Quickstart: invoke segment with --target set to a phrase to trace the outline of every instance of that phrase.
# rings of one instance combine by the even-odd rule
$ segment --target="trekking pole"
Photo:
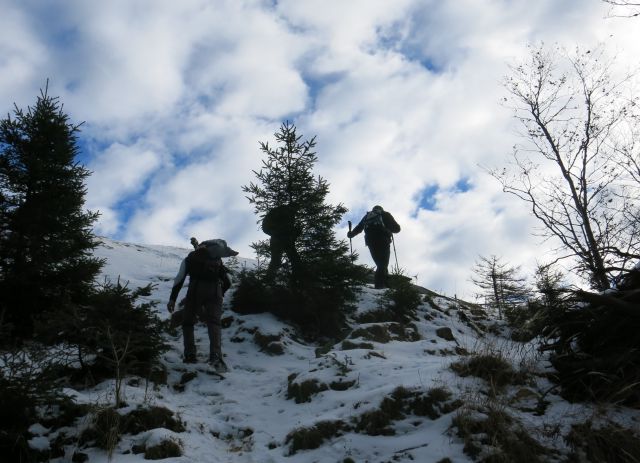
[[[400,269],[398,263],[397,254],[396,250],[394,237],[392,233],[391,235],[392,241],[394,253],[396,265],[396,272],[397,270],[398,274]]]
[[[349,238],[350,244],[350,251],[352,260],[353,262],[353,254],[352,243],[352,239],[351,237]],[[351,221],[348,221],[349,234],[351,234],[352,229],[352,225]]]

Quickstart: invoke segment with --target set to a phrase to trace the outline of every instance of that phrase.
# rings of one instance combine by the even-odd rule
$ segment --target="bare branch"
[[[640,2],[624,0],[604,0],[602,1],[609,4],[613,6],[612,7],[609,13],[609,17],[616,17],[631,18],[640,16]],[[622,14],[614,14],[614,11],[618,11],[622,9]]]
[[[639,115],[636,100],[625,97],[624,92],[634,74],[628,74],[618,81],[610,79],[609,70],[612,63],[606,57],[602,48],[584,51],[578,49],[570,54],[555,48],[551,50],[541,46],[531,49],[529,60],[523,64],[511,66],[511,75],[505,79],[505,86],[511,97],[505,99],[514,112],[514,117],[521,122],[523,145],[514,147],[513,162],[501,170],[489,170],[490,174],[501,182],[504,191],[530,204],[532,214],[539,220],[545,237],[557,239],[574,257],[577,270],[590,281],[594,288],[605,289],[610,286],[610,269],[630,264],[630,255],[640,248],[639,227],[633,219],[639,217],[640,162],[638,156]]]

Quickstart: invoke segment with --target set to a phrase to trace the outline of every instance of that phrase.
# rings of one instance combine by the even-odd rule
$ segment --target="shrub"
[[[294,383],[295,375],[291,375],[288,379],[287,399],[295,399],[295,403],[298,404],[307,402],[311,402],[311,397],[319,392],[326,391],[328,388],[326,384],[320,382],[316,379],[307,380],[300,383]]]
[[[0,455],[8,461],[30,461],[36,453],[28,446],[28,427],[40,418],[41,412],[47,409],[53,409],[65,403],[65,398],[60,394],[56,385],[55,365],[50,357],[48,350],[34,344],[25,344],[21,351],[0,351]]]
[[[371,326],[355,329],[351,334],[350,338],[362,338],[366,340],[381,343],[387,343],[392,339],[387,329],[384,325],[371,325]]]
[[[180,442],[173,439],[166,439],[154,446],[146,447],[144,457],[147,460],[157,460],[182,456],[182,446]]]
[[[332,421],[322,421],[317,423],[311,427],[305,427],[297,429],[289,433],[286,438],[285,443],[291,442],[289,450],[290,455],[294,454],[299,450],[306,450],[318,448],[324,441],[333,437],[341,435],[343,431],[349,428],[344,422],[337,420]]]
[[[417,416],[425,416],[431,419],[435,419],[453,411],[461,406],[461,401],[450,401],[451,393],[443,388],[434,388],[425,392],[415,391],[399,386],[388,396],[384,398],[378,408],[364,413],[355,419],[355,430],[370,435],[392,435],[396,433],[390,426],[394,421],[402,419],[408,414],[413,414]]]
[[[567,296],[564,304],[544,310],[540,324],[540,335],[544,338],[542,349],[551,351],[550,360],[557,373],[550,378],[561,386],[561,393],[566,399],[574,401],[588,400],[617,402],[640,409],[640,300],[637,287],[622,291],[599,294],[578,291]]]
[[[412,342],[419,341],[421,337],[416,326],[412,323],[407,324],[403,323],[391,323],[387,325],[388,331],[392,334],[393,340]]]
[[[46,427],[55,429],[73,426],[76,420],[81,417],[86,416],[91,410],[91,406],[86,404],[78,404],[72,399],[68,397],[63,397],[57,405],[49,407],[51,412],[41,419],[41,423]]]
[[[408,407],[411,412],[417,416],[425,416],[434,420],[443,415],[452,412],[461,406],[462,402],[458,400],[454,401],[450,401],[451,397],[451,392],[444,388],[432,388],[425,394],[416,395],[409,403]]]
[[[238,276],[238,284],[236,289],[233,294],[232,303],[232,309],[239,314],[248,314],[263,313],[271,310],[271,296],[270,292],[264,283],[264,274],[259,270],[242,270]]]
[[[97,447],[106,450],[110,456],[111,456],[120,439],[122,433],[121,424],[122,416],[112,407],[107,407],[96,410],[92,424],[88,428],[84,430],[79,439],[79,445],[92,444]]]
[[[395,315],[392,311],[387,308],[382,307],[384,308],[380,308],[359,314],[355,317],[355,321],[360,324],[377,323],[381,323],[393,321],[395,320]]]
[[[434,298],[439,296],[438,294],[432,291],[427,289],[427,291],[424,295],[423,298],[424,302],[428,304],[431,308],[440,312],[445,312],[447,311],[435,302]]]
[[[389,287],[381,297],[382,305],[392,316],[392,321],[403,323],[416,319],[416,311],[422,302],[422,295],[415,286],[411,283],[411,279],[403,274],[402,270],[398,269],[389,277]]]
[[[411,395],[410,391],[401,386],[393,391],[390,396],[384,398],[381,403],[379,408],[364,413],[358,417],[356,424],[356,430],[364,433],[368,435],[394,435],[395,431],[388,426],[394,421],[404,418],[404,411],[403,400]]]
[[[79,439],[79,445],[92,444],[99,448],[106,450],[110,457],[123,434],[137,434],[151,429],[164,428],[177,432],[185,431],[183,423],[173,417],[173,412],[163,407],[139,408],[122,416],[114,407],[104,407],[96,411],[91,425],[83,431]],[[170,445],[162,445],[161,448],[151,451],[155,455],[164,450],[170,451]]]
[[[526,381],[527,377],[525,373],[514,370],[510,362],[499,354],[491,353],[485,353],[481,354],[476,354],[452,364],[450,368],[462,377],[471,376],[483,378],[490,386],[490,391],[494,394],[507,385],[514,384],[522,384]]]
[[[329,384],[329,388],[332,390],[337,391],[344,391],[349,389],[355,385],[356,384],[356,380],[348,381],[342,381],[341,379],[338,381],[334,381]]]
[[[97,380],[106,377],[122,378],[127,374],[137,374],[144,377],[149,377],[154,369],[159,367],[158,358],[169,348],[163,338],[161,322],[152,309],[156,303],[146,302],[137,304],[138,298],[150,295],[153,285],[149,285],[132,290],[118,280],[115,284],[107,280],[91,294],[88,306],[78,307],[68,307],[63,314],[47,320],[47,323],[39,328],[42,337],[51,342],[65,342],[75,346],[79,360],[85,373]]]
[[[364,349],[368,349],[370,350],[374,349],[374,348],[373,344],[364,342],[360,343],[355,343],[348,340],[344,340],[341,345],[341,349],[344,350]]]
[[[415,325],[411,324],[406,325],[399,323],[391,322],[386,324],[377,324],[359,328],[353,331],[350,336],[352,338],[362,338],[368,341],[372,341],[380,343],[387,343],[393,340],[402,341],[411,341],[409,342],[420,340],[420,336]]]
[[[242,272],[232,303],[233,310],[239,313],[258,313],[269,312],[275,315],[280,319],[295,323],[305,338],[316,340],[324,337],[338,338],[346,327],[346,313],[349,302],[355,299],[355,286],[351,283],[346,290],[344,282],[317,280],[310,277],[294,285],[278,280],[265,284],[264,272],[260,270]]]
[[[157,385],[166,385],[168,382],[168,371],[164,365],[157,365],[149,371],[148,380]]]
[[[546,449],[531,437],[528,431],[502,410],[490,408],[479,413],[473,410],[465,409],[457,413],[452,422],[452,426],[457,428],[457,435],[464,440],[464,452],[475,460],[479,458],[483,461],[490,462],[527,462],[536,463],[542,461],[541,457],[546,454]]]
[[[123,433],[136,434],[149,430],[159,428],[164,428],[178,433],[186,431],[184,425],[179,419],[174,418],[174,413],[165,407],[155,406],[147,408],[138,408],[128,413],[123,419],[123,425],[122,429]]]
[[[4,457],[11,461],[28,461],[31,452],[27,442],[27,431],[31,423],[33,423],[36,415],[36,411],[30,395],[17,384],[0,377],[0,452]]]
[[[543,328],[541,321],[543,320],[545,311],[550,309],[546,306],[542,305],[539,301],[534,300],[529,302],[526,306],[522,306],[515,309],[505,310],[505,317],[509,325],[513,330],[511,334],[511,339],[518,342],[528,342],[535,338],[540,333]]]
[[[586,457],[589,462],[623,463],[635,463],[640,461],[640,436],[627,429],[622,428],[618,425],[611,423],[599,428],[595,428],[590,420],[585,423],[574,425],[565,439],[572,449],[571,461],[581,461],[581,455]]]
[[[270,355],[284,355],[284,349],[283,345],[279,342],[283,336],[279,335],[264,335],[257,330],[254,334],[254,340],[259,347],[261,352],[264,352]]]

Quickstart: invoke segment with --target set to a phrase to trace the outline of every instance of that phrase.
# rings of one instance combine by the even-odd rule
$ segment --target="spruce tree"
[[[520,268],[510,266],[499,257],[493,255],[489,257],[480,256],[473,269],[474,275],[471,280],[482,292],[478,295],[485,298],[485,305],[489,308],[497,309],[499,319],[502,319],[504,313],[512,311],[525,304],[529,296],[529,291],[525,283],[525,279],[519,276]]]
[[[292,206],[295,211],[295,228],[301,231],[294,244],[300,259],[300,268],[285,265],[280,271],[281,278],[274,283],[266,282],[266,293],[271,296],[270,309],[285,317],[298,322],[308,334],[336,335],[344,320],[344,310],[355,297],[355,286],[364,281],[364,269],[354,264],[346,241],[336,239],[334,228],[341,220],[347,210],[342,204],[334,205],[326,203],[329,185],[325,178],[314,176],[313,169],[317,159],[315,151],[315,137],[304,141],[294,125],[285,121],[275,134],[277,146],[273,147],[267,142],[260,142],[260,149],[266,157],[262,162],[262,170],[255,172],[258,182],[241,187],[254,207],[260,223],[268,211],[279,206]],[[270,260],[268,241],[262,241],[252,244],[261,261]],[[243,280],[257,283],[254,275]],[[240,288],[239,299],[246,297]],[[265,300],[265,293],[260,298]]]
[[[12,335],[19,338],[30,337],[33,333],[34,322],[42,313],[54,311],[66,304],[79,304],[89,295],[92,283],[103,264],[91,254],[98,243],[92,231],[92,226],[99,214],[84,210],[86,188],[83,182],[91,173],[76,161],[79,151],[77,140],[79,126],[71,123],[58,99],[48,95],[46,88],[37,99],[35,106],[24,111],[16,106],[13,113],[0,121],[0,212],[3,224],[0,230],[0,292],[3,296],[2,309],[4,322],[10,325]]]

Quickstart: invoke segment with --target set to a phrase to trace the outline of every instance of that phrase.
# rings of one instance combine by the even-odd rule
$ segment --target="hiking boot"
[[[212,357],[214,358],[210,358],[209,362],[208,362],[210,366],[216,370],[216,372],[220,373],[224,373],[229,371],[227,366],[223,360],[221,358],[217,357]]]
[[[193,364],[197,363],[197,359],[195,355],[188,355],[190,356],[185,356],[183,359],[183,363],[188,364]]]

